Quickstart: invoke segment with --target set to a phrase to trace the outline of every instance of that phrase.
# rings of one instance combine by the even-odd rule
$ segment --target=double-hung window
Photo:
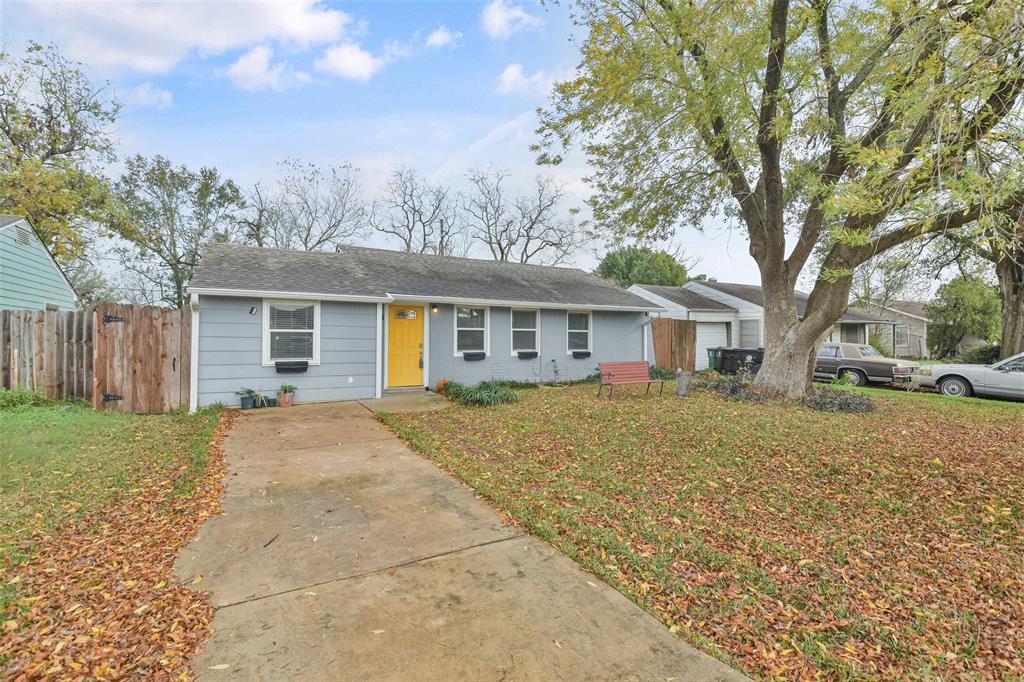
[[[487,352],[487,346],[488,336],[487,327],[488,309],[481,307],[469,307],[455,306],[455,355],[461,355],[467,352]]]
[[[899,347],[907,347],[910,343],[910,336],[909,325],[897,325],[894,329],[896,345]]]
[[[513,355],[525,351],[529,352],[538,351],[538,310],[520,310],[512,309],[511,314],[511,343]]]
[[[567,314],[567,330],[568,352],[571,353],[575,351],[591,351],[591,314],[588,312],[577,312],[569,311]]]
[[[289,361],[304,360],[312,364],[320,364],[320,303],[313,301],[280,301],[266,300],[264,304],[263,327],[263,365],[271,365],[277,361]]]

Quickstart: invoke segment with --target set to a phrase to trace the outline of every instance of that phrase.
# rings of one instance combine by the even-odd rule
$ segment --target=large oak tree
[[[611,237],[666,238],[681,225],[698,225],[709,215],[718,215],[745,231],[764,288],[766,357],[756,381],[793,398],[807,393],[816,347],[847,307],[854,270],[874,256],[928,235],[977,224],[979,234],[999,226],[991,217],[1019,210],[1024,203],[1021,166],[999,163],[1004,148],[1021,148],[1021,92],[1024,86],[1024,5],[1017,0],[802,0],[578,0],[575,17],[586,31],[577,78],[559,84],[541,122],[541,162],[557,163],[571,143],[580,142],[593,167],[594,216]],[[805,316],[798,316],[793,290],[804,267],[816,269]]]

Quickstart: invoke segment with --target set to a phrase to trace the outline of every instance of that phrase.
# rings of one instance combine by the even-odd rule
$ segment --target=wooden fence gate
[[[12,310],[0,310],[0,388],[22,386],[43,391],[50,398],[74,397],[90,401],[95,408],[144,413],[166,412],[188,403],[190,374],[191,311],[133,305],[101,304],[95,311],[51,312]]]
[[[146,413],[167,412],[189,402],[191,312],[189,308],[179,309],[113,304],[97,306],[95,317],[93,406],[97,409],[110,409],[126,412]]]
[[[692,372],[695,368],[696,354],[696,322],[689,320],[658,318],[652,321],[652,329],[655,357],[655,363],[660,366]]]

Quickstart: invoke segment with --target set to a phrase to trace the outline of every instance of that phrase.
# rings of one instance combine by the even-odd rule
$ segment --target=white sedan
[[[998,398],[1013,398],[1024,400],[1024,352],[991,365],[951,364],[941,364],[922,367],[918,374],[921,387],[937,387],[942,394],[955,397],[961,397],[974,395]]]

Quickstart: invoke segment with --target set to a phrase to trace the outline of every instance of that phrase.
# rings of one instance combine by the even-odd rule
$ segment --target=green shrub
[[[668,380],[675,379],[676,373],[674,369],[667,367],[652,365],[649,369],[649,375],[652,380]]]
[[[967,364],[976,364],[987,365],[995,363],[999,359],[1000,351],[1000,345],[994,345],[991,346],[982,344],[973,347],[963,351],[959,357],[959,362]]]
[[[51,404],[56,401],[49,400],[41,391],[27,389],[21,385],[11,389],[0,388],[0,410],[8,410],[22,405],[39,406]]]
[[[819,388],[810,395],[803,399],[803,403],[808,407],[817,411],[832,412],[861,413],[873,411],[875,407],[873,400],[869,397],[860,393],[847,390],[838,390],[830,388]]]
[[[539,382],[515,380],[493,380],[486,383],[498,385],[499,384],[514,389],[535,389],[541,386]]]
[[[448,382],[444,387],[444,394],[456,401],[466,405],[491,406],[500,404],[517,402],[519,397],[515,390],[509,386],[507,382],[496,381],[485,381],[475,386],[466,386],[457,382]]]

